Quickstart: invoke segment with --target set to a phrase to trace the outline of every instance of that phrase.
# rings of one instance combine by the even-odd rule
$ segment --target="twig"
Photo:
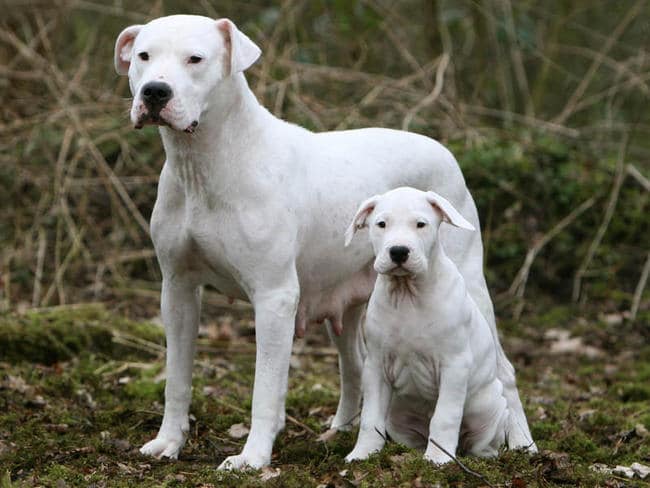
[[[647,179],[635,166],[631,164],[627,164],[626,169],[627,174],[633,177],[645,190],[650,192],[650,180]]]
[[[648,252],[645,264],[642,271],[641,275],[636,287],[630,312],[630,321],[633,322],[635,321],[639,308],[643,292],[647,283],[648,277],[650,273],[650,252]]]
[[[428,439],[432,443],[445,454],[451,458],[462,470],[471,475],[479,479],[490,487],[495,488],[495,486],[483,475],[471,469],[466,466],[459,460],[445,449],[432,438]]]
[[[524,294],[526,285],[531,267],[537,255],[551,240],[575,220],[595,203],[595,197],[591,197],[580,205],[556,224],[553,228],[541,237],[528,251],[523,264],[512,283],[508,291],[511,296],[515,296],[520,302],[515,312],[515,317],[518,318],[521,312]]]
[[[562,124],[569,118],[574,111],[576,104],[584,94],[602,63],[604,58],[624,31],[631,21],[635,19],[645,4],[647,0],[638,0],[628,11],[624,17],[608,38],[598,55],[594,60],[578,86],[572,94],[562,111],[552,122]]]
[[[40,228],[38,234],[38,246],[36,267],[32,299],[32,306],[37,306],[40,302],[42,284],[42,280],[45,254],[47,243],[46,233],[43,228]]]
[[[620,146],[616,170],[615,178],[605,212],[601,223],[574,278],[572,294],[572,301],[577,302],[580,296],[582,280],[595,255],[595,254],[603,239],[613,215],[618,200],[621,187],[626,175],[624,162],[630,136],[626,133]]]
[[[411,109],[407,113],[403,120],[402,125],[402,130],[408,130],[413,119],[420,110],[434,103],[442,91],[444,84],[444,76],[450,60],[450,56],[446,52],[442,54],[436,72],[436,77],[435,84],[431,92]]]

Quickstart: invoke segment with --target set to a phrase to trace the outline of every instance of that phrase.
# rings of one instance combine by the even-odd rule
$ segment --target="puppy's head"
[[[213,91],[218,90],[221,80],[245,70],[257,60],[261,53],[260,49],[228,19],[214,20],[206,17],[187,15],[174,15],[154,20],[145,25],[133,25],[123,30],[117,38],[114,56],[115,68],[120,75],[128,75],[133,101],[130,116],[135,127],[139,128],[147,124],[164,125],[178,131],[193,132],[200,122],[201,116],[210,107]]]
[[[426,273],[430,254],[438,238],[439,225],[444,221],[457,227],[474,231],[474,227],[443,197],[431,191],[425,192],[412,188],[403,187],[369,198],[361,204],[346,233],[345,246],[349,245],[356,231],[369,226],[369,235],[375,256],[374,268],[379,274],[402,275],[416,275]]]

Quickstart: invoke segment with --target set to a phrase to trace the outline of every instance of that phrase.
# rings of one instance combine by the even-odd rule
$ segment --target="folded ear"
[[[463,217],[453,206],[450,202],[443,197],[432,191],[427,191],[426,196],[429,203],[441,214],[443,221],[447,222],[457,227],[472,231],[476,230],[474,226]]]
[[[127,75],[132,57],[133,44],[139,32],[143,26],[141,25],[132,25],[123,30],[119,35],[115,44],[114,57],[114,63],[116,71],[120,75]]]
[[[248,37],[240,31],[238,29],[233,22],[226,18],[216,20],[217,27],[223,34],[227,48],[229,52],[229,66],[230,70],[229,74],[234,74],[246,70],[258,59],[261,54],[261,49]]]
[[[379,199],[378,195],[369,198],[361,204],[351,222],[345,233],[345,248],[351,243],[353,237],[357,230],[361,229],[367,226],[367,218],[374,209]]]

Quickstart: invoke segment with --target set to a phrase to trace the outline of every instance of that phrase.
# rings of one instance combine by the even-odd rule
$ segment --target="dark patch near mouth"
[[[195,130],[198,125],[198,121],[196,120],[195,120],[183,131],[186,133],[190,134],[194,133]]]
[[[157,114],[145,113],[138,118],[138,120],[134,126],[135,129],[142,129],[146,125],[151,125],[164,126],[171,127],[170,123],[168,122]]]

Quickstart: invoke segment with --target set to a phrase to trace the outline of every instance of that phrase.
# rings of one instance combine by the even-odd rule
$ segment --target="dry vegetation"
[[[164,155],[155,129],[134,131],[128,123],[129,84],[112,71],[112,47],[122,27],[173,12],[230,17],[262,47],[264,56],[250,71],[249,80],[260,101],[277,115],[318,131],[374,125],[413,130],[438,138],[453,147],[478,203],[485,235],[487,272],[510,352],[515,357],[540,445],[554,453],[567,452],[573,463],[565,482],[578,483],[592,462],[649,462],[647,441],[618,435],[643,424],[648,429],[648,353],[646,343],[650,337],[650,298],[646,286],[650,269],[649,178],[650,1],[463,1],[381,0],[337,1],[181,1],[0,0],[0,295],[0,373],[0,407],[9,412],[0,423],[0,463],[6,455],[12,479],[28,484],[42,475],[46,485],[60,479],[84,486],[83,469],[98,469],[95,460],[78,464],[68,458],[89,434],[90,444],[113,468],[125,452],[99,438],[102,431],[122,428],[114,414],[120,407],[108,400],[95,426],[60,432],[38,430],[37,422],[57,425],[59,413],[45,413],[28,395],[17,400],[14,377],[24,377],[32,395],[44,395],[57,410],[83,411],[83,401],[67,404],[70,387],[96,391],[108,388],[129,412],[128,423],[153,427],[157,418],[137,416],[161,389],[129,354],[151,344],[149,335],[134,341],[121,334],[89,335],[71,324],[87,324],[86,315],[66,315],[74,303],[102,302],[117,316],[148,318],[157,316],[159,273],[147,230]],[[285,450],[275,462],[292,476],[276,483],[364,484],[338,475],[349,437],[327,450],[310,437],[335,404],[335,393],[328,390],[335,372],[318,333],[306,348],[318,361],[292,381],[299,394],[289,411],[310,430],[292,428],[278,441]],[[227,454],[229,423],[246,422],[246,414],[223,406],[216,394],[197,401],[196,415],[205,424],[224,414],[214,430],[199,431],[184,465],[168,468],[155,464],[146,484],[173,483],[180,470],[201,471],[200,483],[208,483],[216,445],[218,458]],[[247,407],[251,356],[248,338],[226,345],[206,339],[206,361],[214,361],[215,351],[243,370],[218,388]],[[494,483],[564,482],[545,468],[548,457],[535,464],[509,453],[498,464],[476,463]],[[404,455],[398,448],[365,468],[376,484],[410,483],[419,476],[425,485],[439,479],[412,458],[405,476],[396,478],[392,456]],[[238,333],[251,316],[245,303],[231,304],[209,289],[205,295],[205,323],[223,321],[224,314],[235,315]],[[47,350],[49,344],[24,317],[38,312],[63,314],[61,336],[51,347],[53,356],[34,355],[31,343]],[[531,352],[550,347],[557,336],[544,331],[560,328],[584,339],[583,349],[570,350],[571,359]],[[125,393],[115,374],[92,379],[104,362],[112,370],[137,371],[137,386]],[[51,444],[72,453],[54,461],[28,441],[32,435],[45,436]],[[128,353],[92,349],[96,337],[125,342]],[[100,483],[117,476],[126,487],[131,473],[114,468],[91,481]],[[442,479],[450,483],[474,483],[471,477],[449,468]],[[59,398],[48,368],[70,376]],[[119,434],[135,446],[149,434],[135,427]],[[320,456],[318,463],[290,446],[296,434],[309,456]],[[20,443],[30,446],[34,456],[22,457]],[[314,384],[326,385],[327,395],[309,390]],[[616,478],[595,477],[593,483],[617,483]],[[596,418],[580,416],[580,408],[598,412]],[[11,425],[20,421],[29,427],[15,433]],[[588,357],[589,346],[608,356]],[[143,462],[127,448],[129,463]],[[603,394],[590,390],[589,375]],[[147,351],[160,360],[159,349]]]

